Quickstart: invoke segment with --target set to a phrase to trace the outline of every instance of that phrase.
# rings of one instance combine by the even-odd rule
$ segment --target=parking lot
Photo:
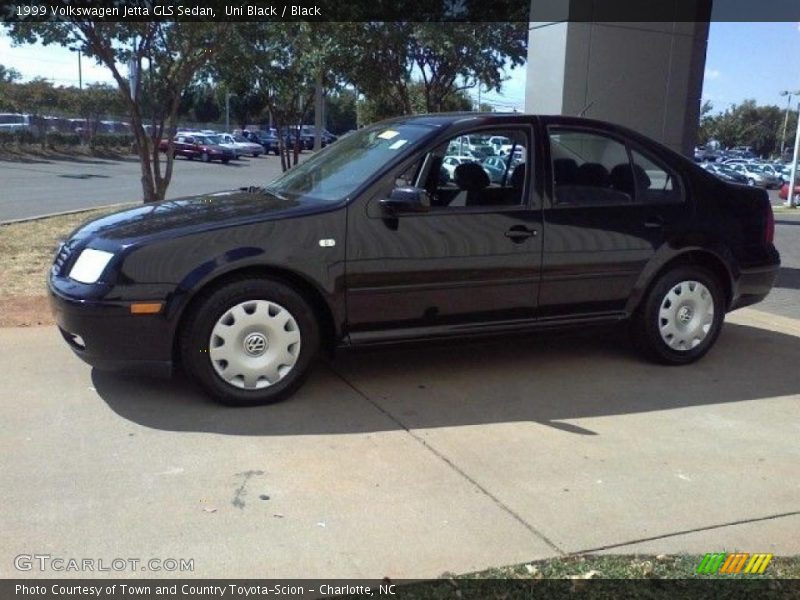
[[[21,162],[0,161],[0,178],[3,182],[0,192],[0,222],[60,212],[128,202],[140,202],[142,197],[139,160],[132,157],[123,159],[77,158],[73,160],[60,160],[38,159]],[[245,157],[227,164],[213,163],[209,164],[178,158],[174,164],[173,178],[167,193],[167,199],[252,185],[263,185],[281,173],[280,158],[273,155],[256,157]]]

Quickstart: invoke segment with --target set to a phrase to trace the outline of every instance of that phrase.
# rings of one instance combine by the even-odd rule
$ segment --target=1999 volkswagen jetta
[[[92,221],[75,231],[59,250],[49,278],[52,302],[63,337],[81,358],[99,368],[137,367],[169,374],[178,363],[213,396],[228,404],[249,405],[278,401],[298,389],[320,347],[522,331],[540,327],[609,321],[630,322],[635,341],[652,359],[671,364],[689,363],[703,356],[718,338],[726,311],[762,300],[772,287],[779,264],[771,206],[764,190],[724,183],[676,153],[627,129],[580,118],[468,113],[410,117],[385,122],[352,133],[263,188],[247,188],[138,207]]]

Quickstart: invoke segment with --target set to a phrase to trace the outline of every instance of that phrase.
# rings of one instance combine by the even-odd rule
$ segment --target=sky
[[[703,99],[712,102],[714,112],[720,112],[747,99],[754,99],[760,104],[772,104],[785,107],[787,98],[779,95],[782,90],[800,91],[800,64],[796,61],[800,55],[800,22],[760,23],[741,23],[711,22],[703,87]],[[17,69],[25,80],[43,76],[58,85],[78,85],[78,54],[57,46],[14,46],[3,31],[0,35],[0,64]],[[481,90],[481,101],[492,104],[497,111],[524,110],[526,71],[525,67],[506,70],[507,79],[500,94]],[[108,70],[83,57],[82,74],[84,83],[102,82],[113,83]],[[477,101],[478,94],[476,89],[469,93]]]

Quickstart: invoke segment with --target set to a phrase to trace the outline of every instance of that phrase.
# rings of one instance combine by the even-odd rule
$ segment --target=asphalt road
[[[139,162],[136,158],[120,160],[83,158],[72,161],[45,160],[20,162],[0,161],[0,222],[66,211],[127,202],[140,202],[142,197]],[[172,179],[167,195],[169,199],[251,185],[262,185],[281,174],[280,159],[273,155],[263,156],[257,158],[245,157],[225,165],[218,163],[205,164],[180,158],[176,160]]]

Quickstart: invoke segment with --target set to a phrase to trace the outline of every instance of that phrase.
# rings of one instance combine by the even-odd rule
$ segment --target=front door
[[[452,334],[489,323],[526,321],[533,318],[538,291],[542,244],[541,205],[538,196],[531,193],[532,129],[526,126],[477,131],[468,134],[476,153],[460,154],[459,165],[451,172],[441,166],[461,149],[449,139],[413,161],[413,165],[390,179],[390,187],[351,205],[348,210],[347,263],[347,299],[348,327],[353,343],[373,338]],[[401,214],[388,219],[378,204],[395,183],[407,183],[424,189],[430,207],[423,212]],[[491,144],[481,142],[497,134],[511,139],[524,152],[516,162],[507,155],[505,176],[492,178],[481,162],[494,155]],[[480,152],[490,153],[482,158]]]

